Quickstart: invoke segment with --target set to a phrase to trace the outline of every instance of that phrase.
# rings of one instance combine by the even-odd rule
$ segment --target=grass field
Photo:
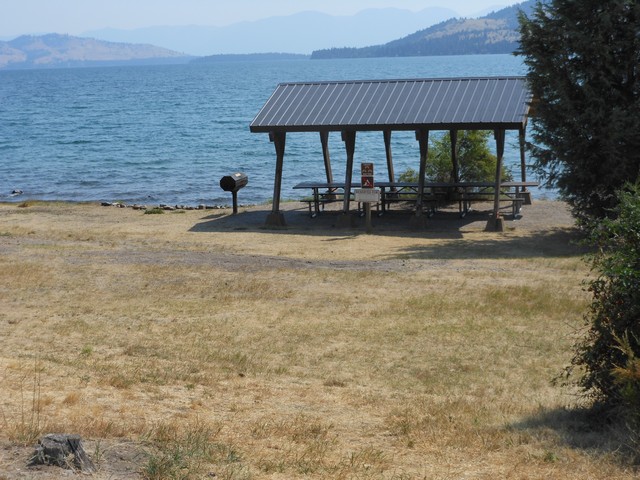
[[[373,235],[336,229],[289,206],[290,229],[273,231],[262,228],[266,209],[258,207],[231,218],[228,211],[193,211],[148,215],[128,209],[49,203],[5,204],[0,206],[0,479],[59,477],[57,466],[27,471],[24,463],[38,437],[47,432],[78,433],[100,470],[91,478],[359,479],[632,479],[639,474],[624,460],[622,431],[591,428],[572,389],[551,384],[569,362],[589,299],[582,283],[589,274],[562,203],[536,202],[514,228],[502,234],[483,232],[470,217],[464,224],[436,224],[421,232],[381,226]]]

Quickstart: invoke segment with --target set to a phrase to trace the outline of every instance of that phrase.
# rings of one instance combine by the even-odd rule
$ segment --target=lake
[[[230,203],[230,195],[219,188],[219,179],[238,170],[249,175],[249,185],[239,193],[240,203],[262,203],[272,198],[275,166],[275,150],[267,135],[250,133],[249,124],[280,82],[303,81],[524,75],[525,69],[520,58],[509,55],[457,56],[336,60],[250,61],[222,62],[204,65],[182,65],[0,71],[0,200],[119,201],[150,204],[218,205]],[[298,198],[302,193],[291,189],[299,181],[324,179],[324,166],[318,133],[295,133],[287,136],[282,192],[284,198]],[[393,147],[396,175],[416,166],[420,155],[413,132],[393,132]],[[358,133],[355,162],[374,162],[381,173],[385,171],[384,145],[381,131]],[[339,133],[332,133],[329,144],[336,178],[344,176],[345,151]],[[505,165],[519,165],[517,135],[508,133]],[[12,196],[12,190],[24,191],[19,197]]]

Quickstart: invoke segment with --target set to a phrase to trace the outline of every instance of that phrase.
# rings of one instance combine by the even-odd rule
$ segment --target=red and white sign
[[[361,163],[361,184],[362,188],[366,188],[373,189],[374,187],[374,168],[373,163]]]

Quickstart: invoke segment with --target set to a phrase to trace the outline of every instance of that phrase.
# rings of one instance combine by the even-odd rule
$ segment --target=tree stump
[[[80,435],[71,434],[47,434],[39,440],[34,454],[29,463],[30,466],[37,465],[52,465],[70,469],[76,469],[83,472],[92,473],[96,471],[94,464],[85,452],[83,448]]]

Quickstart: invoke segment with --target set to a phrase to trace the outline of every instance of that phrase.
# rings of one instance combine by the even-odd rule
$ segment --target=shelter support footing
[[[412,229],[421,230],[426,228],[427,226],[427,217],[420,212],[415,213],[417,214],[411,216],[410,221],[410,226]]]
[[[497,216],[497,217],[489,219],[486,226],[485,231],[492,232],[505,232],[505,227],[504,218],[501,216]]]
[[[265,224],[266,227],[285,227],[286,223],[284,215],[282,212],[271,212],[267,217]]]

